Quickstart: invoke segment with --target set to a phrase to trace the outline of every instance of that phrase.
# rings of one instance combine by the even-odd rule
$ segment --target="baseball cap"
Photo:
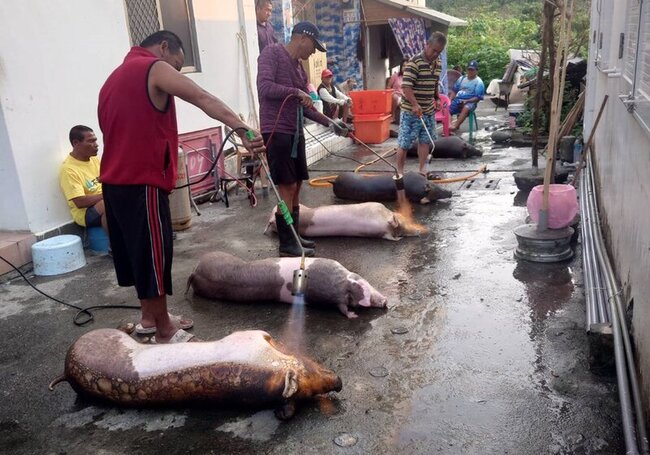
[[[478,69],[478,62],[475,60],[471,60],[473,61],[470,61],[467,67],[469,69]]]
[[[322,52],[326,52],[326,49],[322,42],[319,39],[320,32],[316,25],[308,21],[304,21],[296,24],[292,30],[292,34],[303,34],[308,36],[313,39],[316,49]]]
[[[322,79],[333,76],[333,75],[332,71],[326,68],[326,69],[323,70],[321,74],[321,79]]]

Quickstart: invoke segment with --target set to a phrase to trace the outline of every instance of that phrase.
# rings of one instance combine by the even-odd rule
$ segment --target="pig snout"
[[[429,190],[427,194],[427,199],[430,201],[435,201],[441,199],[447,199],[452,197],[452,192],[443,188],[440,186],[434,184],[430,184]]]
[[[363,292],[363,297],[356,303],[360,306],[365,307],[386,308],[387,304],[387,299],[364,279],[357,275],[355,280],[356,284],[360,286]]]

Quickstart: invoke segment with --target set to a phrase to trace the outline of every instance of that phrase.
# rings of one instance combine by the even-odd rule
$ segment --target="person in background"
[[[392,98],[392,107],[393,123],[399,124],[399,113],[401,100],[403,96],[402,85],[404,69],[404,65],[409,60],[402,60],[399,69],[397,73],[392,74],[387,84],[387,89],[393,89]]]
[[[471,111],[475,110],[478,102],[484,98],[485,90],[484,83],[478,75],[478,64],[474,59],[468,64],[467,71],[467,75],[459,78],[456,82],[450,94],[450,115],[458,115],[456,122],[449,127],[451,132],[456,131],[467,117]]]
[[[338,86],[345,95],[349,95],[349,93],[355,89],[356,85],[356,81],[352,78],[348,78],[348,79]]]
[[[267,46],[259,56],[257,83],[260,107],[260,117],[261,131],[268,148],[267,154],[272,180],[277,186],[280,195],[291,211],[295,226],[299,226],[299,216],[300,190],[303,180],[309,179],[306,157],[303,124],[303,116],[325,126],[329,125],[337,135],[347,136],[349,132],[346,125],[340,120],[331,120],[313,108],[313,100],[307,92],[308,79],[300,61],[308,59],[317,49],[324,53],[326,49],[319,39],[319,30],[313,23],[305,21],[295,24],[289,43],[285,44],[278,43]],[[275,216],[280,243],[279,252],[280,256],[300,256],[304,247],[306,256],[314,256],[313,242],[300,238],[299,245],[278,207]]]
[[[180,72],[184,64],[183,42],[172,32],[161,30],[144,39],[140,45],[132,47],[122,63],[110,75],[100,90],[98,104],[99,123],[103,133],[104,147],[100,169],[109,233],[118,285],[123,286],[135,286],[141,306],[141,319],[135,330],[141,333],[156,332],[155,343],[187,342],[193,336],[182,329],[192,327],[193,321],[172,316],[168,313],[166,296],[172,294],[171,274],[173,253],[171,215],[168,196],[175,186],[177,177],[178,133],[175,103],[176,96],[198,107],[210,117],[223,123],[237,132],[245,147],[255,154],[265,152],[261,135],[251,129],[222,101],[206,91]]]
[[[422,52],[414,56],[405,63],[403,72],[402,89],[404,95],[401,102],[400,124],[399,129],[397,159],[396,163],[398,172],[403,175],[406,156],[406,151],[418,140],[419,172],[424,175],[426,171],[426,161],[431,143],[429,133],[435,141],[436,136],[435,123],[435,111],[439,105],[439,82],[442,69],[442,64],[438,55],[444,50],[447,41],[446,36],[440,32],[434,32],[428,40]]]
[[[278,42],[277,38],[275,36],[272,26],[269,21],[271,17],[273,5],[272,4],[272,0],[255,0],[258,38],[259,52],[261,53],[266,46]]]
[[[96,227],[100,226],[108,233],[102,189],[102,185],[98,179],[100,171],[100,162],[97,156],[99,148],[96,135],[92,129],[83,125],[76,125],[69,131],[69,139],[72,146],[72,150],[63,162],[60,169],[59,176],[60,185],[69,207],[74,222],[83,227]]]
[[[342,119],[343,123],[348,123],[351,119],[350,113],[352,105],[352,100],[334,85],[333,80],[333,75],[332,71],[326,68],[321,72],[321,83],[318,88],[318,94],[323,103],[323,113],[328,117],[332,119]]]

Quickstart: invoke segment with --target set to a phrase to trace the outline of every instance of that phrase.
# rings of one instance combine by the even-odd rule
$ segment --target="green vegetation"
[[[495,78],[501,78],[509,61],[508,48],[536,50],[540,49],[543,0],[426,0],[427,7],[467,20],[469,26],[451,28],[449,32],[448,57],[448,66],[461,65],[464,69],[468,62],[475,59],[479,62],[479,74],[486,83]],[[590,0],[575,0],[572,30],[573,37],[569,51],[574,55],[586,57],[589,37],[589,10]]]
[[[504,18],[496,13],[485,12],[468,19],[468,27],[458,27],[451,29],[449,33],[448,56],[448,66],[461,65],[464,69],[470,60],[475,60],[479,61],[479,74],[486,84],[492,79],[501,78],[509,61],[508,49],[512,48],[525,49],[539,49],[539,22],[534,20],[523,20],[516,18]]]

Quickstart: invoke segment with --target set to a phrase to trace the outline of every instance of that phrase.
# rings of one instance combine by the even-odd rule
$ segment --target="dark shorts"
[[[272,136],[271,141],[267,146],[267,158],[272,179],[275,184],[292,184],[309,178],[305,150],[305,139],[303,135],[300,135],[298,145],[297,154],[297,158],[291,158],[292,147],[294,139],[294,134],[280,133],[275,132]],[[262,135],[266,144],[270,135],[268,132]]]
[[[96,227],[101,226],[101,216],[94,206],[87,208],[85,215],[85,227]]]
[[[104,184],[103,190],[110,241],[118,283],[121,286],[135,286],[139,299],[149,299],[172,293],[171,272],[173,249],[172,228],[168,194],[164,191],[151,186],[141,185],[114,185]]]

